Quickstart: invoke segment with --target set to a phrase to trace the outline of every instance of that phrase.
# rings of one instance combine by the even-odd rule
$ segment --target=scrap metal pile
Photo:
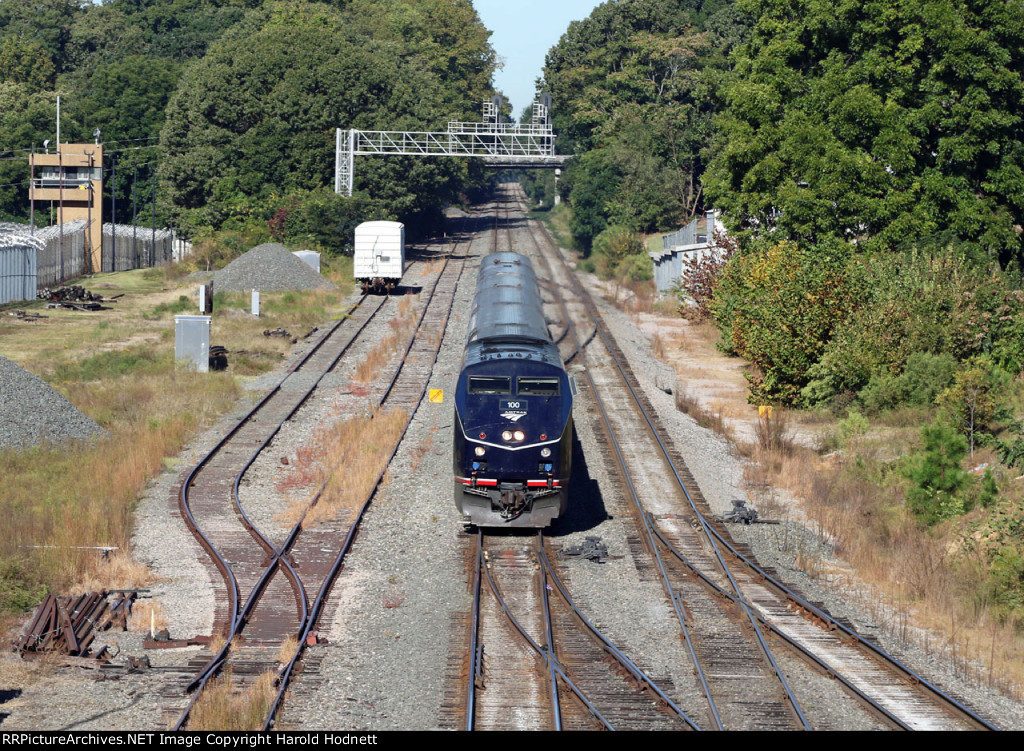
[[[62,307],[85,311],[94,311],[110,309],[100,304],[118,298],[121,294],[107,300],[103,295],[91,292],[78,285],[71,285],[55,289],[44,288],[37,293],[37,299],[48,300],[47,308],[58,308]]]
[[[72,657],[87,658],[98,661],[110,657],[105,646],[94,655],[89,652],[97,631],[103,631],[115,626],[123,631],[127,628],[127,619],[135,598],[135,592],[118,592],[111,602],[106,591],[101,591],[78,596],[58,597],[49,594],[38,609],[35,617],[27,631],[14,646],[22,658],[45,652],[56,652]]]

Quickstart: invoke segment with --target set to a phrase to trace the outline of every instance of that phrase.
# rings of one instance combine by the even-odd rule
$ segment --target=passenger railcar
[[[566,512],[571,461],[573,384],[547,329],[535,274],[527,256],[505,252],[488,255],[481,263],[462,365],[455,394],[454,445],[453,455],[455,504],[467,522],[482,527],[544,527]]]
[[[404,224],[390,221],[370,221],[358,225],[355,231],[354,246],[354,277],[361,285],[363,292],[391,293],[400,281],[404,271]]]

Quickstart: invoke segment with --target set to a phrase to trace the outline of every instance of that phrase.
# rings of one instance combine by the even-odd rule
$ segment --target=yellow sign
[[[429,389],[429,401],[432,403],[443,403],[443,398],[444,394],[443,389]]]
[[[764,405],[759,407],[759,416],[767,420],[771,418],[772,412],[772,405]]]

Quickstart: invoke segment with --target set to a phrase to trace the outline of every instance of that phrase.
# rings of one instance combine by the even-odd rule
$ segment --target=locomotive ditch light
[[[551,449],[546,447],[541,449],[540,453],[542,457],[547,458],[551,456]]]
[[[474,452],[476,456],[481,457],[485,455],[485,451],[484,447],[480,446],[476,446],[478,447],[475,447]]]

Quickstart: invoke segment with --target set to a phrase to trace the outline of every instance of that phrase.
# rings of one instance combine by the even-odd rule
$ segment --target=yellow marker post
[[[438,404],[443,403],[443,398],[444,394],[443,389],[429,389],[429,400],[431,403]],[[434,425],[433,430],[437,431],[437,408],[435,405],[434,412]]]

